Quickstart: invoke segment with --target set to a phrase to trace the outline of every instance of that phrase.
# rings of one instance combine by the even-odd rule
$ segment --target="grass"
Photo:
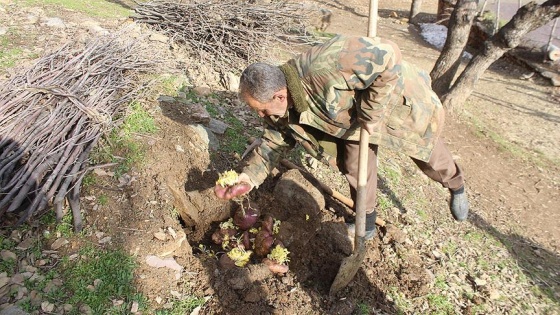
[[[129,107],[129,112],[125,117],[120,127],[113,130],[108,137],[105,138],[105,145],[102,145],[94,150],[91,155],[93,163],[107,163],[112,162],[118,164],[114,173],[117,178],[128,172],[135,165],[140,165],[144,158],[145,150],[141,143],[134,136],[156,133],[158,129],[154,119],[140,103],[136,102],[132,102]],[[93,184],[96,180],[88,180],[88,184]]]
[[[247,129],[243,124],[234,114],[220,106],[221,101],[219,96],[214,94],[206,97],[200,97],[194,94],[194,92],[185,90],[186,98],[194,102],[198,102],[204,104],[207,111],[212,118],[222,121],[229,126],[226,130],[220,143],[221,143],[220,151],[230,154],[233,153],[242,154],[246,148],[247,142],[250,136],[256,136],[260,133],[255,129]]]
[[[134,301],[138,302],[142,309],[145,303],[144,298],[135,293],[133,282],[133,271],[136,266],[133,258],[120,250],[107,250],[99,249],[89,245],[79,251],[80,259],[76,261],[65,261],[61,269],[64,280],[64,289],[70,296],[67,303],[74,305],[87,305],[96,314],[126,314]],[[124,304],[114,306],[112,300],[123,300]],[[77,306],[72,314],[80,314]]]
[[[453,304],[444,296],[436,294],[430,294],[427,296],[427,300],[432,310],[430,314],[434,315],[447,314],[455,314],[455,312]]]
[[[371,309],[368,305],[368,304],[361,302],[363,303],[358,303],[356,307],[356,310],[354,314],[359,315],[369,315],[370,313],[370,309]]]
[[[471,114],[466,114],[469,120],[477,132],[476,134],[480,137],[484,138],[488,137],[498,145],[499,149],[510,153],[517,158],[537,164],[538,166],[548,168],[548,164],[551,163],[559,167],[560,163],[560,159],[548,158],[543,153],[533,150],[526,149],[509,141],[496,132],[487,127],[485,123]]]
[[[118,4],[120,1],[90,0],[23,0],[22,3],[28,6],[37,6],[39,5],[51,7],[60,7],[66,9],[80,12],[92,17],[109,18],[121,18],[130,16],[133,11],[123,6]],[[52,8],[53,13],[59,10],[57,8]]]
[[[11,47],[11,37],[16,35],[12,30],[8,30],[6,34],[0,36],[0,70],[8,68],[13,67],[20,56],[22,55],[23,51],[21,48],[15,47]]]
[[[172,307],[169,309],[156,310],[155,315],[178,315],[189,314],[197,307],[202,306],[205,302],[205,298],[200,298],[193,296],[189,296],[182,299],[178,299],[172,302]]]

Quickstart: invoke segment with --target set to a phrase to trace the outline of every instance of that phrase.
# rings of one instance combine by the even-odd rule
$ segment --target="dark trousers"
[[[429,161],[426,162],[412,158],[415,163],[422,171],[426,175],[433,180],[452,190],[460,189],[464,184],[464,180],[462,171],[454,161],[451,154],[448,150],[440,137],[436,143]],[[355,141],[340,141],[338,144],[339,157],[343,157],[341,162],[338,167],[346,177],[350,186],[352,200],[356,200],[356,195],[358,171],[359,143]],[[368,161],[366,213],[370,213],[375,211],[376,201],[377,179],[377,173],[378,167],[377,156],[378,146],[369,144]]]

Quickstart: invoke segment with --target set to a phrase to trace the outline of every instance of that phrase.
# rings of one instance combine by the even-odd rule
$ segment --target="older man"
[[[444,111],[440,101],[431,88],[431,82],[428,74],[403,60],[399,49],[394,43],[380,38],[354,37],[339,35],[324,43],[314,47],[279,67],[263,63],[255,63],[246,68],[241,76],[239,96],[268,123],[260,146],[252,152],[239,178],[246,189],[216,187],[216,193],[219,198],[229,199],[249,191],[263,182],[285,152],[299,143],[314,157],[342,171],[350,184],[352,197],[356,197],[359,129],[363,126],[369,133],[369,155],[367,181],[366,221],[366,239],[374,238],[375,233],[377,174],[377,146],[383,146],[407,154],[426,175],[450,190],[451,197],[450,210],[455,220],[462,221],[467,218],[469,206],[464,187],[463,174],[440,138],[444,119]],[[354,225],[349,223],[349,232],[353,234]]]

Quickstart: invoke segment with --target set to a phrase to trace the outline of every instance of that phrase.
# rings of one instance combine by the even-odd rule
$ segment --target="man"
[[[429,74],[402,60],[400,51],[394,43],[379,38],[353,37],[338,35],[325,43],[317,46],[278,67],[263,63],[255,63],[246,68],[241,76],[239,95],[267,124],[261,145],[252,152],[239,178],[240,185],[230,188],[216,187],[216,196],[227,199],[246,193],[263,182],[285,152],[299,143],[314,157],[342,171],[350,184],[352,197],[356,198],[359,127],[365,128],[369,133],[366,215],[366,239],[374,238],[375,233],[377,174],[377,146],[384,146],[407,154],[426,175],[450,190],[451,195],[450,210],[456,221],[466,220],[469,207],[462,172],[440,138],[444,119],[444,111],[438,97],[432,90]],[[354,225],[349,223],[349,234],[353,235]]]

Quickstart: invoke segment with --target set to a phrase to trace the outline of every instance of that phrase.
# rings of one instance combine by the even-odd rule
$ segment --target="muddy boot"
[[[366,241],[374,238],[376,234],[376,227],[375,223],[376,219],[376,213],[374,210],[374,212],[366,214],[366,226],[365,237],[364,237]],[[348,237],[350,240],[352,245],[354,245],[355,231],[355,224],[353,223],[346,223],[347,227]]]
[[[450,210],[453,216],[456,221],[463,221],[467,219],[469,210],[469,205],[466,193],[465,192],[464,186],[456,190],[450,190],[451,194]]]

